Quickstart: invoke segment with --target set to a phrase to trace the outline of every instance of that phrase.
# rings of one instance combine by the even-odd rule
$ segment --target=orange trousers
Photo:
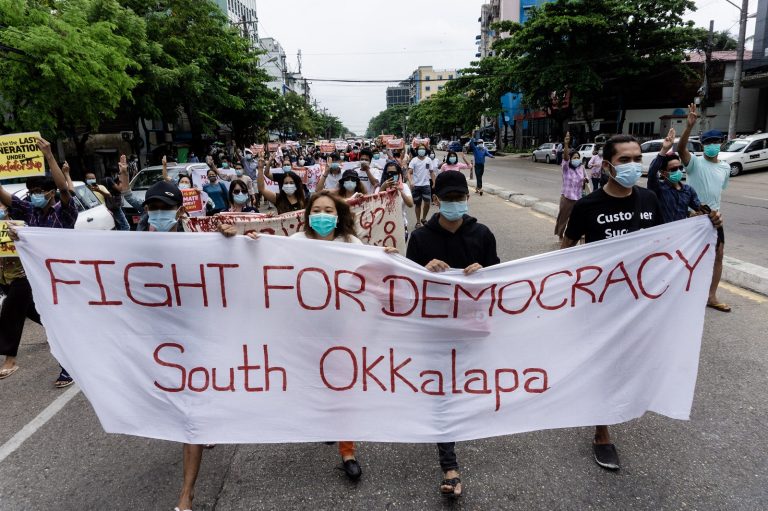
[[[355,456],[355,446],[354,442],[350,441],[339,441],[338,444],[339,452],[342,457],[349,456]]]

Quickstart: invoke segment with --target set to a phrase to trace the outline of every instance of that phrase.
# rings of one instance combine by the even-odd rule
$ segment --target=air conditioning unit
[[[133,139],[135,134],[131,131],[121,131],[120,134],[122,139],[126,141],[134,140]]]

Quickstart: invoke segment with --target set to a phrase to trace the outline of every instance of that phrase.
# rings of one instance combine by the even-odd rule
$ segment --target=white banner
[[[438,275],[380,248],[269,236],[254,240],[215,234],[102,232],[22,227],[17,245],[55,356],[68,369],[94,407],[105,431],[194,443],[316,442],[336,439],[391,442],[458,441],[534,430],[620,423],[652,411],[681,420],[689,417],[695,387],[705,305],[713,264],[716,235],[707,217],[699,217],[592,244],[506,263],[466,276],[458,270]]]
[[[395,247],[405,254],[405,235],[402,196],[396,191],[388,191],[347,201],[355,217],[355,227],[358,237],[366,244],[384,247]],[[283,236],[288,236],[304,230],[304,210],[273,216],[262,214],[236,214],[226,213],[213,216],[183,219],[183,229],[188,232],[217,232],[221,224],[236,225],[239,235],[253,232]]]

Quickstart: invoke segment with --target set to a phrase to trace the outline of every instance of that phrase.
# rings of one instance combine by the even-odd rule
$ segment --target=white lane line
[[[0,447],[0,463],[18,449],[21,445],[60,411],[73,398],[80,393],[79,387],[75,384],[56,399],[37,416],[33,419],[11,438]]]
[[[753,199],[757,200],[768,201],[768,198],[751,196],[743,196],[744,198]]]

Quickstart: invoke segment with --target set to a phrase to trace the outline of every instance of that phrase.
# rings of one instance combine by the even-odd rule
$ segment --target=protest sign
[[[335,144],[335,149],[338,151],[346,151],[347,148],[349,144],[345,141],[336,141]]]
[[[336,146],[332,143],[322,143],[320,146],[320,151],[323,153],[331,153],[335,152]]]
[[[273,142],[275,143],[271,142],[268,145],[268,149],[270,153],[276,152],[279,148],[280,148],[279,143]]]
[[[265,147],[264,144],[253,144],[251,147],[252,151],[258,155],[263,155]]]
[[[412,144],[412,148],[416,149],[419,145],[423,145],[427,148],[431,147],[430,146],[430,139],[428,138],[413,138],[411,144]]]
[[[405,145],[404,139],[396,139],[394,138],[387,141],[386,144],[387,149],[397,150],[400,149],[400,150],[404,149]]]
[[[16,134],[0,135],[0,180],[14,178],[18,178],[41,175],[45,174],[44,156],[37,145],[36,138],[41,136],[39,132],[29,132]]]
[[[5,257],[14,257],[18,255],[15,248],[14,243],[8,235],[8,225],[22,226],[24,225],[24,221],[4,220],[0,220],[0,258]]]
[[[202,193],[200,190],[192,188],[190,189],[182,189],[183,205],[188,214],[192,216],[197,216],[205,214],[205,207],[207,200],[203,200]]]
[[[23,227],[17,246],[55,357],[70,372],[92,405],[105,431],[197,444],[222,443],[315,442],[338,438],[359,441],[398,442],[460,441],[542,429],[618,424],[652,411],[677,419],[689,418],[696,380],[705,309],[717,237],[708,217],[697,217],[603,241],[498,265],[467,276],[458,270],[438,274],[375,247],[272,236],[223,238],[220,234],[103,232]]]
[[[402,207],[402,198],[398,192],[393,190],[348,201],[355,218],[355,228],[359,238],[366,244],[384,247],[394,247],[404,253],[405,249],[405,234]],[[234,225],[239,235],[253,232],[283,236],[289,236],[304,229],[304,210],[275,216],[233,215],[218,215],[210,217],[184,219],[184,231],[189,232],[217,232],[221,224]]]

